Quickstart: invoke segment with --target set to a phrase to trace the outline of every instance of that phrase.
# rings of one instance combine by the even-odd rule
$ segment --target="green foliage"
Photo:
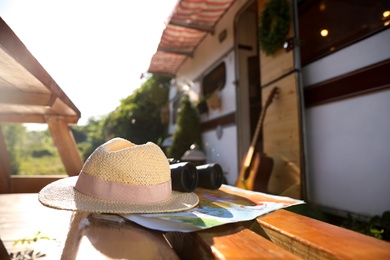
[[[10,259],[27,260],[41,258],[46,257],[46,254],[41,252],[36,252],[35,250],[29,249],[25,249],[27,250],[10,253]],[[23,244],[27,243],[28,244],[36,243],[41,240],[57,240],[55,239],[51,239],[50,237],[41,235],[41,231],[38,231],[33,238],[26,238],[15,240],[13,245],[15,246],[19,243]]]
[[[377,238],[383,240],[390,242],[390,211],[386,211],[380,216],[374,216],[366,221],[360,220],[349,215],[347,219],[343,222],[341,226],[348,229]]]
[[[305,216],[319,220],[324,222],[328,222],[328,220],[326,216],[321,210],[321,209],[314,205],[309,203],[305,203],[303,204],[296,205],[289,207],[287,207],[286,210]]]
[[[152,76],[138,89],[131,95],[121,101],[121,104],[112,112],[105,117],[101,118],[90,118],[87,124],[83,126],[70,126],[71,130],[84,161],[88,158],[91,153],[99,146],[108,140],[114,137],[121,137],[129,140],[134,143],[140,144],[150,141],[156,143],[161,142],[167,135],[167,126],[161,122],[160,111],[168,102],[170,79],[156,76]],[[27,131],[25,127],[21,124],[5,124],[2,128],[11,162],[12,174],[33,175],[52,174],[67,174],[60,158],[56,147],[49,131]]]
[[[35,158],[46,156],[53,156],[58,154],[58,152],[50,133],[48,129],[44,131],[30,131],[26,132],[26,139],[23,146],[24,150],[26,153],[26,157],[31,156]]]
[[[21,124],[4,124],[2,127],[7,149],[11,164],[11,174],[16,175],[48,175],[67,174],[62,163],[55,145],[49,131],[29,131]]]
[[[386,211],[380,216],[374,216],[370,218],[364,220],[361,218],[355,217],[350,214],[345,218],[336,216],[337,220],[334,219],[335,216],[324,214],[321,209],[315,206],[308,203],[303,204],[292,206],[285,209],[286,210],[315,219],[335,225],[351,230],[367,235],[383,240],[390,242],[390,211]]]
[[[66,174],[66,171],[63,165],[61,160],[56,146],[48,129],[44,131],[27,131],[25,134],[26,137],[22,149],[23,157],[21,158],[19,172],[18,174],[23,175],[49,175]]]
[[[39,231],[33,236],[35,237],[29,238],[28,237],[21,239],[15,240],[13,245],[15,246],[16,245],[19,243],[24,244],[26,243],[29,244],[38,242],[40,240],[52,240],[51,238],[47,236],[41,235],[41,231]],[[53,240],[55,240],[54,238]]]
[[[105,121],[104,117],[101,119],[89,118],[88,123],[84,126],[72,126],[70,127],[75,138],[76,143],[84,161],[88,158],[91,153],[99,146],[107,141],[104,125]]]
[[[26,140],[26,129],[23,125],[19,124],[2,124],[1,127],[4,136],[11,165],[11,174],[18,174],[20,167],[20,163],[23,159],[23,152],[22,152],[25,140]]]
[[[31,156],[28,156],[20,162],[20,168],[17,174],[22,175],[67,175],[66,171],[58,153],[54,153],[56,154],[35,158]]]
[[[156,143],[167,135],[167,126],[161,122],[160,111],[168,101],[169,87],[170,79],[157,76],[153,76],[147,80],[139,89],[135,90],[133,94],[122,100],[120,105],[112,112],[107,117],[104,125],[108,138],[121,137],[126,139],[134,143],[139,144],[145,143],[149,141]]]
[[[111,138],[118,137],[124,138],[134,143],[140,144],[150,141],[156,143],[166,137],[167,127],[161,123],[160,114],[161,108],[168,103],[168,96],[170,79],[156,76],[152,76],[138,89],[131,95],[121,101],[121,104],[113,111],[103,118],[98,119],[94,118],[90,118],[88,122],[85,126],[70,126],[79,149],[84,161],[88,158],[91,153],[99,146]]]
[[[281,48],[283,45],[290,28],[290,19],[291,21],[290,8],[289,3],[285,0],[271,0],[267,5],[262,15],[261,25],[259,29],[260,45],[261,49],[268,55],[273,55],[277,49]]]
[[[194,106],[190,101],[188,95],[184,95],[180,103],[176,123],[176,130],[173,136],[173,142],[172,146],[167,149],[168,157],[176,159],[180,159],[185,152],[190,148],[192,144],[197,144],[200,149],[202,149],[202,142],[200,124],[200,119],[197,110]]]

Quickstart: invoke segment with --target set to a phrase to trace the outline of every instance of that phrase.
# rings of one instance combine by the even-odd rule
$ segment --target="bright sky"
[[[78,108],[82,116],[78,123],[84,125],[90,117],[97,117],[107,114],[112,111],[120,104],[120,100],[126,97],[143,83],[139,76],[147,70],[151,59],[156,50],[167,19],[171,13],[177,0],[32,0],[0,0],[0,15],[26,46],[29,50]]]

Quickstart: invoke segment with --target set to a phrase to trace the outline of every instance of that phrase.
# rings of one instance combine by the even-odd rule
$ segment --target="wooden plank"
[[[15,114],[0,114],[0,123],[45,123],[46,125],[46,121],[44,116],[42,115],[33,115]]]
[[[13,85],[17,88],[21,89],[19,86],[23,87],[27,85],[29,89],[37,87],[38,89],[44,88],[58,98],[63,102],[80,118],[81,113],[78,109],[47,72],[29,51],[7,24],[0,17],[0,61],[5,61],[0,63],[5,68],[12,68],[7,73],[1,77],[7,79],[8,76],[13,79],[17,78],[19,83]],[[31,85],[30,81],[21,81],[26,84],[21,84],[20,79],[25,77],[34,78],[34,82],[39,82],[39,84]],[[13,68],[21,68],[17,74],[13,72]]]
[[[83,165],[83,162],[80,155],[75,141],[72,133],[69,128],[67,124],[62,117],[50,117],[46,119],[55,144],[57,148],[62,161],[67,172],[69,176],[73,176],[78,175]]]
[[[31,105],[46,106],[51,106],[53,103],[55,98],[53,98],[54,96],[48,93],[35,93],[29,92],[1,90],[0,101],[0,103],[7,104]]]
[[[54,99],[54,100],[50,109],[52,111],[49,111],[45,114],[49,115],[51,114],[63,116],[80,116],[80,114],[78,114],[64,103],[61,99],[58,98]]]
[[[14,175],[16,176],[11,176],[11,192],[14,193],[37,193],[44,187],[48,184],[55,181],[60,179],[66,177],[66,175],[41,176],[28,176]]]
[[[189,233],[169,232],[164,235],[169,243],[163,238],[163,233],[141,227],[116,215],[96,214],[90,215],[86,212],[73,213],[69,211],[52,209],[41,205],[37,198],[37,194],[2,194],[0,198],[0,235],[5,247],[10,252],[22,251],[28,248],[26,244],[13,245],[16,240],[33,237],[35,233],[39,231],[45,236],[50,237],[51,241],[40,241],[32,243],[28,247],[46,254],[49,259],[83,259],[87,258],[100,259],[232,259],[382,259],[390,259],[390,243],[383,241],[284,210],[279,210],[252,221],[225,225],[202,231]],[[247,226],[256,231],[251,231]]]
[[[1,125],[0,126],[0,193],[8,193],[10,190],[10,186],[11,166],[10,159],[8,153]]]
[[[262,90],[263,96],[263,104],[274,87],[279,87],[279,92],[276,98],[269,107],[264,122],[263,130],[264,144],[264,152],[274,159],[274,168],[271,175],[268,188],[269,192],[275,194],[280,194],[299,199],[301,196],[300,184],[301,186],[301,171],[300,134],[297,93],[296,80],[295,74],[292,74],[268,86]]]
[[[271,241],[295,254],[307,259],[390,259],[390,243],[346,229],[293,213],[286,210],[279,210],[266,216],[257,218],[257,221],[265,232]]]
[[[171,245],[182,259],[301,259],[280,247],[263,237],[244,227],[239,224],[229,224],[207,230],[191,233],[186,233],[174,232],[166,233],[165,236]]]
[[[0,230],[1,238],[8,253],[23,252],[28,249],[33,249],[37,252],[41,252],[46,254],[47,259],[61,259],[62,250],[67,235],[72,214],[72,211],[57,210],[43,206],[38,200],[37,194],[4,194],[0,195]],[[42,236],[48,236],[50,240],[41,239],[36,242],[14,244],[16,240],[20,240],[28,238],[33,238],[40,231]]]
[[[42,123],[46,124],[47,123],[45,115],[35,114],[21,114],[17,113],[7,114],[1,114],[1,111],[0,113],[0,123]],[[78,116],[64,116],[63,119],[67,124],[75,124],[78,122],[79,118]]]
[[[265,153],[274,159],[274,167],[268,185],[268,190],[270,193],[283,195],[298,199],[302,197],[301,165],[302,159],[301,154],[300,123],[298,99],[298,83],[294,69],[294,55],[293,51],[286,52],[282,47],[273,55],[268,56],[261,50],[260,62],[262,95],[262,102],[264,105],[269,94],[275,86],[279,88],[279,94],[277,100],[274,100],[268,109],[265,118],[263,128],[263,148]],[[266,5],[269,1],[258,1],[259,15],[260,22],[262,14],[265,9]],[[294,37],[293,21],[291,20],[289,32],[286,39]],[[292,4],[291,7],[291,17],[293,17],[292,12]],[[287,1],[291,4],[291,0]]]

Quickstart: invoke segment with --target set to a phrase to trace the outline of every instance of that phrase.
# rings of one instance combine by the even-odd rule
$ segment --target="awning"
[[[208,0],[204,1],[194,0],[179,0],[172,13],[169,22],[163,32],[157,51],[153,56],[149,67],[148,72],[167,76],[174,77],[182,64],[188,57],[192,57],[195,50],[208,33],[214,33],[215,26],[221,18],[232,5],[235,0]]]
[[[41,65],[28,50],[25,46],[5,22],[0,17],[0,123],[46,123],[53,116],[62,118],[66,123],[77,123],[81,115],[78,109]]]

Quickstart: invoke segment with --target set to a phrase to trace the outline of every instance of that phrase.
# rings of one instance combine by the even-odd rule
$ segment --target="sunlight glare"
[[[0,11],[1,16],[34,56],[81,112],[81,118],[78,124],[85,124],[89,118],[105,115],[111,112],[120,104],[120,100],[125,98],[141,85],[144,80],[140,80],[140,74],[147,71],[152,56],[156,51],[167,19],[172,11],[177,0],[162,1],[158,0],[144,1],[135,1],[119,0],[115,1],[91,0],[78,1],[74,0],[65,1],[39,0],[2,0]]]

